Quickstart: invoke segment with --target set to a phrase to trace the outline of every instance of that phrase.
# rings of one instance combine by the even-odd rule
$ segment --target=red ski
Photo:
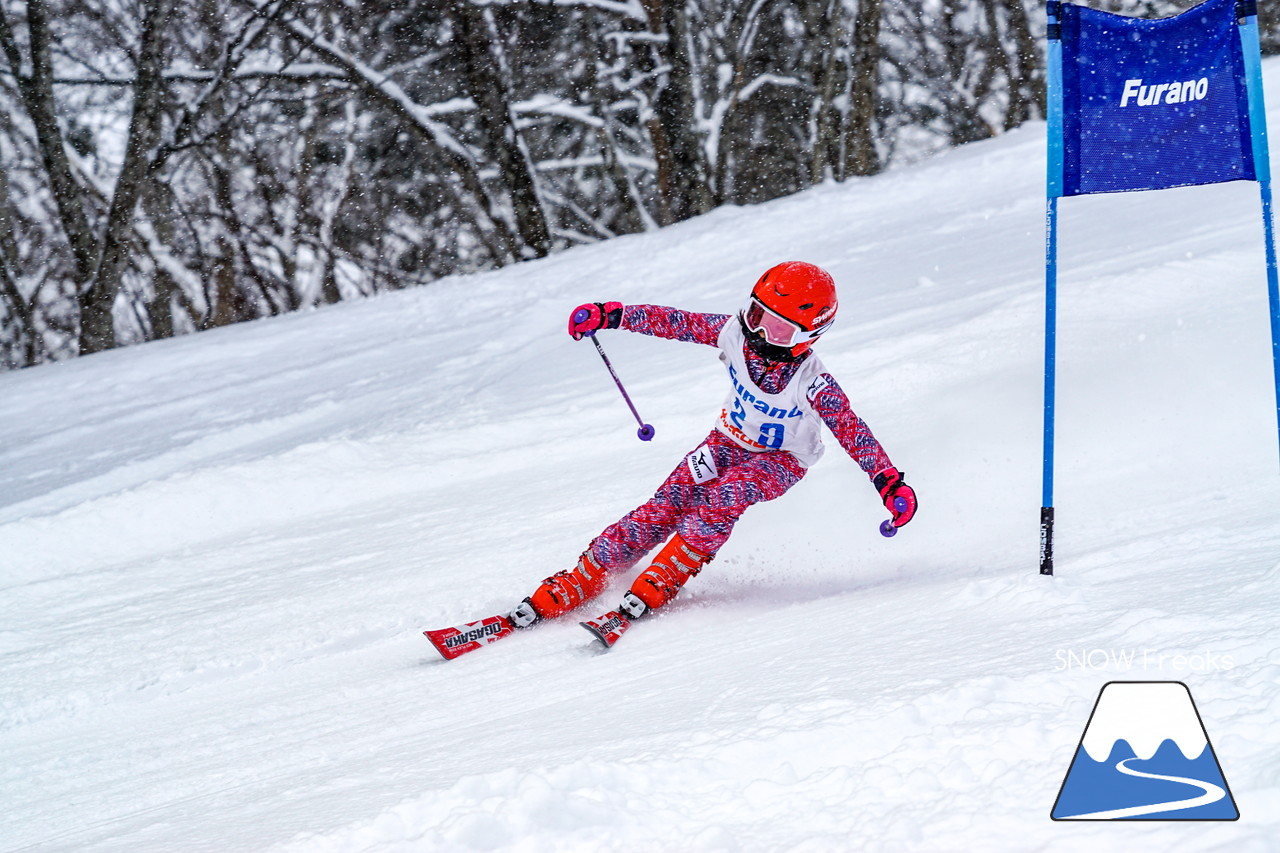
[[[436,630],[428,630],[423,633],[445,660],[450,660],[512,635],[517,629],[506,615],[497,615],[464,625]]]
[[[614,609],[595,619],[580,622],[579,624],[594,635],[606,648],[611,648],[617,641],[632,625],[632,621],[618,610]]]

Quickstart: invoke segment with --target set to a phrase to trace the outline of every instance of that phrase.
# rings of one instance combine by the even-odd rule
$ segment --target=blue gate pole
[[[1262,82],[1256,0],[1242,0],[1236,6],[1244,61],[1255,177],[1259,181],[1264,231],[1266,267],[1267,271],[1277,412],[1277,433],[1280,438],[1280,278],[1278,274],[1273,219],[1273,209],[1264,97]]]
[[[1271,183],[1269,179],[1260,181],[1260,188],[1266,249],[1266,256],[1272,341],[1273,363],[1277,412],[1277,433],[1280,438],[1280,277],[1277,272],[1277,263],[1274,232]]]
[[[1045,269],[1046,301],[1044,389],[1043,486],[1040,520],[1040,575],[1054,574],[1053,552],[1054,510],[1053,495],[1056,365],[1057,246],[1058,200],[1063,191],[1063,120],[1061,47],[1059,18],[1060,2],[1051,0],[1047,5],[1048,21],[1047,46],[1047,129],[1046,238],[1046,265]]]
[[[1044,416],[1042,494],[1040,541],[1040,575],[1053,575],[1053,537],[1054,515],[1053,492],[1055,419],[1056,355],[1057,205],[1058,197],[1051,196],[1046,201],[1046,295],[1044,377]]]

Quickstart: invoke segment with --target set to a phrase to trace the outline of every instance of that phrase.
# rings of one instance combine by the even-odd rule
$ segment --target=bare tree
[[[657,162],[661,221],[665,224],[690,218],[708,211],[712,206],[705,159],[695,124],[698,114],[688,15],[686,0],[641,0],[648,16],[649,28],[664,73],[663,80],[653,101],[653,116],[648,126]]]
[[[810,111],[809,172],[810,181],[816,183],[834,178],[840,161],[839,151],[841,118],[835,104],[840,65],[849,61],[839,0],[805,0],[801,5],[801,12],[810,35],[807,41],[809,48],[808,72],[813,88]]]
[[[1023,0],[994,0],[1006,18],[1006,41],[1011,41],[1013,57],[1009,75],[1009,108],[1005,128],[1010,129],[1034,118],[1046,115],[1046,80],[1040,53]]]
[[[92,233],[80,188],[74,176],[63,133],[58,121],[54,92],[48,4],[43,0],[30,0],[27,4],[27,26],[29,65],[24,62],[6,12],[0,6],[0,42],[11,71],[15,75],[25,108],[33,124],[46,175],[59,216],[61,229],[68,242],[74,259],[77,280],[83,287],[92,276],[97,261],[98,244]]]
[[[872,174],[951,145],[989,137],[1042,114],[1044,79],[1035,19],[1020,0],[413,0],[139,0],[90,5],[78,0],[0,0],[0,358],[10,367],[287,312],[492,267],[698,216],[721,204],[759,203],[819,182]],[[1104,0],[1120,12],[1158,13],[1191,0]]]
[[[876,143],[876,122],[882,52],[880,41],[882,10],[881,0],[859,0],[857,15],[854,24],[852,57],[850,63],[849,106],[846,125],[845,174],[867,177],[881,171],[881,159]]]
[[[109,349],[117,345],[113,313],[122,275],[129,260],[128,247],[136,208],[148,175],[149,163],[161,133],[161,111],[165,85],[161,74],[165,51],[165,33],[170,23],[175,0],[146,0],[139,42],[136,75],[132,91],[133,107],[123,163],[116,181],[99,246],[99,255],[92,274],[81,286],[80,353],[87,354]]]
[[[457,44],[463,59],[469,92],[477,107],[477,116],[487,142],[488,153],[498,167],[500,178],[510,197],[522,256],[543,257],[551,250],[550,234],[533,172],[527,147],[516,125],[511,103],[510,86],[510,70],[492,9],[478,7],[470,0],[449,0],[449,6],[457,32]]]

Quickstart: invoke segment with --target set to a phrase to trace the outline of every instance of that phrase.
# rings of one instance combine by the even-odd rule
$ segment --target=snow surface
[[[1039,577],[1044,127],[1035,125],[889,175],[823,187],[760,207],[721,209],[696,221],[418,290],[0,375],[0,849],[53,851],[412,851],[1279,850],[1280,828],[1280,481],[1258,193],[1249,183],[1063,201],[1056,578]],[[573,559],[602,527],[642,501],[709,429],[726,385],[714,350],[613,332],[604,344],[657,439],[645,445],[592,348],[563,334],[566,313],[584,299],[661,302],[697,310],[732,311],[765,266],[796,257],[828,266],[842,287],[842,315],[820,352],[922,498],[918,518],[891,541],[876,534],[884,511],[859,469],[835,449],[784,499],[749,511],[721,555],[673,605],[602,655],[573,621],[549,625],[448,664],[438,659],[419,632],[503,611]],[[1048,815],[1102,684],[1131,678],[1187,682],[1243,817],[1237,823],[1060,824]],[[1269,63],[1267,87],[1280,92],[1280,65]]]

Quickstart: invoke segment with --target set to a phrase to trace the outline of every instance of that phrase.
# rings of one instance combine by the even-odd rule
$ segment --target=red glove
[[[911,521],[917,509],[917,499],[913,488],[905,483],[903,474],[891,467],[877,474],[873,479],[873,484],[878,491],[886,507],[891,514],[894,528],[901,527]],[[905,508],[898,509],[898,498],[905,502]]]
[[[621,302],[609,302],[605,303],[587,303],[576,307],[569,317],[568,332],[575,340],[580,340],[585,336],[590,336],[600,329],[615,329],[621,326],[623,306]]]

